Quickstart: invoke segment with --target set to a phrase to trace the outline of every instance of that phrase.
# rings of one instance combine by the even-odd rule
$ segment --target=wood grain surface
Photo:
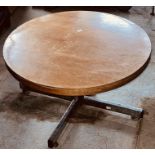
[[[20,81],[21,81],[33,89],[39,90],[46,93],[70,96],[92,95],[101,92],[107,91],[118,87],[128,82],[140,74],[146,65],[149,59],[151,51],[151,45],[149,37],[142,28],[131,22],[123,18],[111,14],[86,11],[68,11],[70,12],[55,13],[30,20],[17,28],[8,36],[3,49],[3,55],[7,66],[13,75]]]

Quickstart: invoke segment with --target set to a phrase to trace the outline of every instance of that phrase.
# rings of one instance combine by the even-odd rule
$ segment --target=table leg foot
[[[53,142],[50,138],[48,141],[48,148],[56,148],[59,144],[57,142],[53,143]]]
[[[154,10],[154,6],[152,6],[152,12],[149,14],[153,16],[155,15]]]
[[[20,89],[21,89],[23,94],[28,94],[29,92],[29,90],[21,83],[19,83]]]

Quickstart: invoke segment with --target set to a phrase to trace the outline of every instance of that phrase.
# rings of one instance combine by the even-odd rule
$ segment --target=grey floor
[[[152,43],[152,55],[149,64],[142,74],[134,80],[119,88],[105,93],[98,94],[95,97],[101,100],[115,103],[138,107],[142,107],[147,110],[142,122],[132,120],[126,116],[114,113],[109,113],[99,109],[84,107],[78,110],[76,115],[71,119],[62,136],[59,140],[60,144],[58,148],[155,148],[155,127],[154,123],[155,119],[155,110],[154,106],[155,102],[155,53],[154,49],[155,45],[155,17],[151,16],[150,17],[151,7],[134,7],[127,13],[123,13],[115,10],[114,14],[124,17],[134,22],[143,28],[148,34]],[[1,35],[0,40],[0,101],[0,148],[47,148],[47,140],[57,123],[65,109],[67,108],[68,102],[54,98],[51,98],[33,93],[26,95],[22,95],[17,82],[9,73],[5,67],[2,57],[2,48],[5,40],[9,33],[19,25],[30,19],[47,14],[52,13],[47,11],[36,9],[32,9],[32,7],[27,7],[25,8],[18,8],[12,16],[10,29],[6,31]]]

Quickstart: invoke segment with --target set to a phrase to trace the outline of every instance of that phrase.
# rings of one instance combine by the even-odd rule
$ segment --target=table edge
[[[95,94],[104,92],[112,90],[122,86],[127,83],[134,79],[144,71],[144,70],[147,66],[150,60],[151,56],[151,51],[150,54],[146,62],[137,70],[133,73],[126,77],[120,80],[113,82],[112,83],[98,86],[86,88],[59,88],[46,86],[35,83],[24,78],[19,75],[18,75],[5,63],[6,66],[8,70],[12,75],[17,80],[28,88],[28,90],[33,90],[31,91],[39,92],[43,94],[51,95],[53,94],[57,95],[70,96],[84,96],[95,95]]]

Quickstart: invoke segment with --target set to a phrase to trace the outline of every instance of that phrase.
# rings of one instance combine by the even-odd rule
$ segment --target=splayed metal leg
[[[61,118],[57,126],[50,137],[48,141],[48,147],[51,148],[56,147],[58,146],[58,142],[57,141],[62,132],[66,125],[72,113],[76,108],[79,103],[80,99],[80,97],[75,97],[71,102],[69,106],[66,111]]]
[[[84,104],[91,106],[92,106],[104,109],[111,111],[112,111],[128,115],[130,115],[132,119],[137,119],[137,120],[143,117],[143,113],[144,113],[143,109],[129,106],[117,104],[104,102],[98,100],[90,97],[85,97],[84,100]]]

